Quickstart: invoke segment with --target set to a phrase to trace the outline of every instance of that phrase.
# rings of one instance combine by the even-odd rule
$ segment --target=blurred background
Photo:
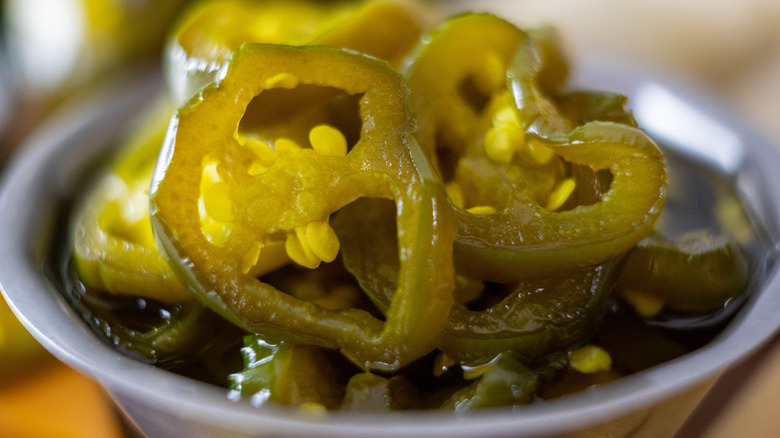
[[[451,0],[434,2],[442,15],[468,10],[491,10],[521,26],[556,25],[574,61],[591,53],[607,54],[708,94],[780,145],[780,0],[666,0],[642,1],[610,0]],[[118,74],[139,68],[159,68],[162,42],[167,28],[188,0],[3,0],[2,5],[2,48],[0,52],[0,171],[32,131],[67,100]],[[116,437],[128,435],[128,429],[97,385],[57,362],[33,341],[0,300],[0,430],[5,437]],[[776,394],[780,394],[780,342],[776,341],[721,378],[700,410],[693,417],[680,436],[722,437],[741,436],[770,437],[780,430],[780,417],[774,414]]]

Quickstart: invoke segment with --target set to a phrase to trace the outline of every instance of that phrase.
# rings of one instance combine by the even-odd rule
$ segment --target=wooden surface
[[[770,343],[735,367],[720,378],[697,409],[678,433],[677,438],[722,438],[741,437],[772,438],[780,435],[780,415],[778,415],[778,395],[780,395],[780,336],[776,336]]]
[[[58,362],[51,360],[37,365],[26,375],[0,385],[0,435],[10,438],[121,438],[126,436],[120,417],[99,385]]]

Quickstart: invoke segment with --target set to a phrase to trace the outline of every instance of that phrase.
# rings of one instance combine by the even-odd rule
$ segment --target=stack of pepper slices
[[[587,384],[612,379],[625,372],[611,364],[611,352],[593,340],[604,316],[617,299],[645,319],[662,312],[711,313],[746,288],[750,260],[735,240],[703,232],[672,241],[651,233],[667,196],[667,172],[664,155],[624,107],[625,97],[605,92],[566,91],[567,65],[552,29],[522,30],[495,15],[463,13],[427,30],[411,6],[382,0],[365,3],[233,0],[201,3],[180,21],[167,46],[168,91],[75,207],[71,229],[73,282],[84,286],[79,300],[94,327],[119,348],[163,367],[196,362],[185,374],[203,376],[206,368],[224,373],[210,380],[231,386],[231,396],[323,409],[471,408],[528,403],[566,375],[578,373]],[[146,325],[91,308],[89,302],[115,301],[158,312]],[[243,370],[220,358],[244,352]],[[669,276],[699,279],[676,289]]]

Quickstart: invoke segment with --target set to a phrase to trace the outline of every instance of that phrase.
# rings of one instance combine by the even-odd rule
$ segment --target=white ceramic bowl
[[[159,77],[147,75],[72,102],[29,139],[4,172],[0,192],[0,288],[17,315],[34,336],[59,359],[101,383],[124,411],[149,437],[256,437],[277,436],[370,437],[567,436],[624,436],[642,431],[647,436],[670,436],[680,426],[718,375],[767,341],[780,325],[780,279],[774,265],[780,237],[780,171],[780,154],[768,141],[705,98],[608,61],[595,60],[582,67],[576,83],[627,93],[641,125],[664,144],[736,188],[743,196],[763,234],[766,245],[757,256],[765,261],[767,270],[751,288],[750,297],[726,329],[705,346],[678,359],[587,391],[524,407],[488,410],[460,416],[444,411],[377,414],[332,414],[326,419],[302,418],[291,410],[273,406],[253,407],[247,402],[229,402],[224,389],[176,375],[126,357],[101,342],[69,306],[45,269],[56,227],[62,227],[61,202],[73,193],[95,157],[106,150],[136,113],[150,105],[159,85]]]

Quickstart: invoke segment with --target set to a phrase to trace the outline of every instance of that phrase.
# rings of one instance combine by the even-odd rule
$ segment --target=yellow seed
[[[454,282],[455,284],[454,297],[457,303],[468,303],[478,298],[482,293],[484,289],[484,284],[482,281],[455,274]]]
[[[515,111],[510,105],[505,105],[498,109],[493,117],[493,122],[494,126],[501,127],[508,125],[516,126],[521,129],[520,121]]]
[[[611,369],[611,356],[603,349],[594,345],[588,345],[571,352],[569,356],[570,366],[581,373],[588,374],[603,371],[607,371]]]
[[[326,419],[328,416],[328,411],[326,407],[322,404],[316,402],[308,401],[300,404],[298,408],[299,414],[309,419]]]
[[[453,205],[458,208],[463,208],[465,204],[463,192],[459,184],[453,181],[445,185],[445,189],[448,196]]]
[[[495,113],[492,120],[493,126],[486,134],[485,139],[485,150],[488,157],[497,162],[506,163],[511,162],[513,155],[524,143],[524,134],[519,120],[514,110],[508,105],[502,105]]]
[[[234,204],[231,199],[231,188],[227,183],[221,182],[217,182],[208,187],[203,194],[204,207],[207,214],[217,221],[226,222],[233,222],[235,218]]]
[[[274,148],[276,151],[289,150],[300,149],[300,146],[294,141],[290,139],[282,137],[275,140],[274,143]]]
[[[301,266],[313,269],[317,268],[320,264],[321,260],[317,259],[311,252],[310,248],[304,246],[299,237],[298,232],[289,233],[285,242],[285,250],[290,259]]]
[[[504,132],[508,139],[515,147],[515,148],[519,148],[525,141],[525,136],[522,127],[519,122],[515,123],[505,123],[501,123],[496,125],[497,129],[499,129]]]
[[[289,89],[293,88],[297,86],[299,82],[298,78],[296,76],[289,73],[280,73],[268,79],[265,82],[265,89],[276,88],[285,88]]]
[[[551,148],[539,141],[534,139],[529,139],[526,144],[527,146],[526,152],[529,157],[535,162],[539,164],[546,164],[553,158],[554,154],[553,150]]]
[[[515,152],[515,147],[507,133],[507,132],[501,129],[490,128],[485,136],[485,153],[493,161],[501,163],[510,163]]]
[[[212,161],[204,166],[203,172],[203,176],[200,187],[202,192],[206,186],[208,186],[221,180],[217,169],[217,161]]]
[[[318,154],[326,156],[344,156],[347,152],[347,143],[345,138],[341,131],[329,125],[322,124],[311,129],[309,135],[309,140],[312,147]]]
[[[305,235],[306,243],[316,257],[327,263],[332,262],[338,254],[340,243],[336,234],[332,227],[329,225],[328,221],[314,221],[307,224]]]
[[[574,191],[576,184],[573,178],[567,178],[559,183],[551,192],[548,197],[547,203],[545,207],[548,211],[552,211],[556,210],[562,206]]]
[[[295,228],[295,233],[307,258],[314,261],[320,262],[321,260],[313,251],[309,242],[306,231],[307,227],[305,224],[304,226],[300,226]]]
[[[210,243],[217,246],[224,246],[232,228],[230,221],[222,221],[216,216],[225,215],[232,220],[233,212],[233,206],[229,196],[228,184],[221,182],[218,161],[206,157],[200,184],[201,196],[198,202],[198,207],[202,230],[205,236]]]
[[[466,211],[472,214],[477,215],[483,215],[492,214],[496,212],[496,209],[493,207],[488,205],[485,205],[481,206],[475,206],[468,209]]]
[[[632,289],[625,289],[622,293],[623,298],[629,303],[640,317],[647,318],[654,316],[660,312],[663,308],[664,302],[661,298],[642,292]]]
[[[213,245],[220,247],[222,247],[226,244],[232,229],[232,224],[217,221],[208,216],[201,221],[201,227],[204,234],[208,241]]]
[[[261,242],[255,241],[250,248],[250,250],[243,256],[240,267],[242,272],[247,275],[257,262],[262,249],[264,245]]]
[[[250,149],[254,154],[258,163],[265,166],[272,166],[276,159],[275,150],[266,143],[258,139],[252,138],[247,138],[244,145]]]

